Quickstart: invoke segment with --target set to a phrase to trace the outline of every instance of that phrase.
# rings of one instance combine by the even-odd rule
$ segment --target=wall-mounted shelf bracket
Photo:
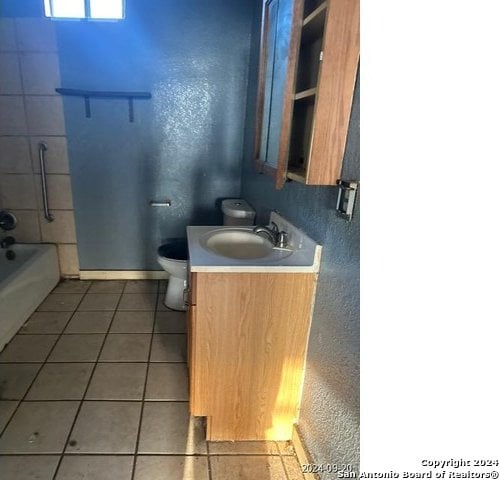
[[[124,99],[128,100],[129,114],[129,120],[132,124],[134,121],[134,116],[133,99],[151,99],[152,97],[151,92],[133,92],[111,91],[96,91],[62,88],[56,88],[55,91],[61,95],[81,97],[84,99],[85,111],[86,118],[91,118],[90,98]]]
[[[344,219],[348,221],[352,220],[355,203],[358,187],[358,182],[352,181],[346,181],[340,180],[336,183],[339,188],[336,207],[337,215]]]

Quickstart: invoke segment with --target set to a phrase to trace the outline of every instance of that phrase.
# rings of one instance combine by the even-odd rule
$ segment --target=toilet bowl
[[[184,301],[184,290],[187,286],[187,269],[188,251],[186,238],[171,238],[158,248],[158,253],[157,260],[160,265],[169,275],[168,284],[164,300],[164,304],[169,308],[174,310],[185,311],[186,307]]]

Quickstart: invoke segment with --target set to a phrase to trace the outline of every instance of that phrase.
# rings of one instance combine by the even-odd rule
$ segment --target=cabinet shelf
[[[302,32],[301,36],[302,40],[301,39],[302,43],[307,43],[322,36],[323,35],[326,16],[327,6],[327,1],[324,1],[313,11],[303,20]]]
[[[317,89],[318,88],[314,87],[297,93],[295,95],[295,100],[312,99],[315,97]]]
[[[314,11],[323,3],[324,3],[328,0],[303,0],[303,18],[307,17]]]
[[[293,180],[302,183],[306,183],[306,171],[303,169],[291,169],[291,167],[288,167],[287,176],[290,180]]]

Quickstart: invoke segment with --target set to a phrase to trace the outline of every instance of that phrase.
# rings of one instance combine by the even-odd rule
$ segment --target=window
[[[45,16],[55,18],[78,19],[113,20],[119,20],[124,18],[124,0],[44,0]]]

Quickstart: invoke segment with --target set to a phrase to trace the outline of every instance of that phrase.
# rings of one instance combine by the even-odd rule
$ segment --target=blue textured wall
[[[324,246],[309,346],[299,430],[316,463],[335,464],[347,463],[359,468],[359,372],[360,366],[359,347],[359,209],[357,204],[353,221],[349,223],[336,216],[335,209],[337,188],[305,186],[294,182],[287,183],[281,191],[275,190],[273,178],[255,173],[252,163],[258,51],[258,21],[253,28],[251,68],[249,87],[242,189],[242,197],[246,199],[257,209],[257,223],[267,223],[269,210],[275,209]],[[357,84],[342,175],[344,179],[359,179],[359,90]],[[323,474],[323,479],[335,478],[334,475]]]
[[[39,17],[43,15],[43,0],[0,0],[0,17]]]
[[[128,0],[125,22],[59,22],[57,26],[62,85],[69,89],[151,91],[153,100],[135,101],[135,123],[128,123],[128,106],[126,101],[95,100],[91,102],[92,119],[85,118],[82,99],[65,97],[64,103],[81,269],[158,269],[154,249],[168,237],[185,236],[186,224],[221,224],[221,215],[216,205],[217,198],[239,196],[252,9],[252,1],[227,2],[223,0],[189,0],[180,2],[171,0]],[[154,209],[148,206],[148,200],[172,198],[172,208]]]

